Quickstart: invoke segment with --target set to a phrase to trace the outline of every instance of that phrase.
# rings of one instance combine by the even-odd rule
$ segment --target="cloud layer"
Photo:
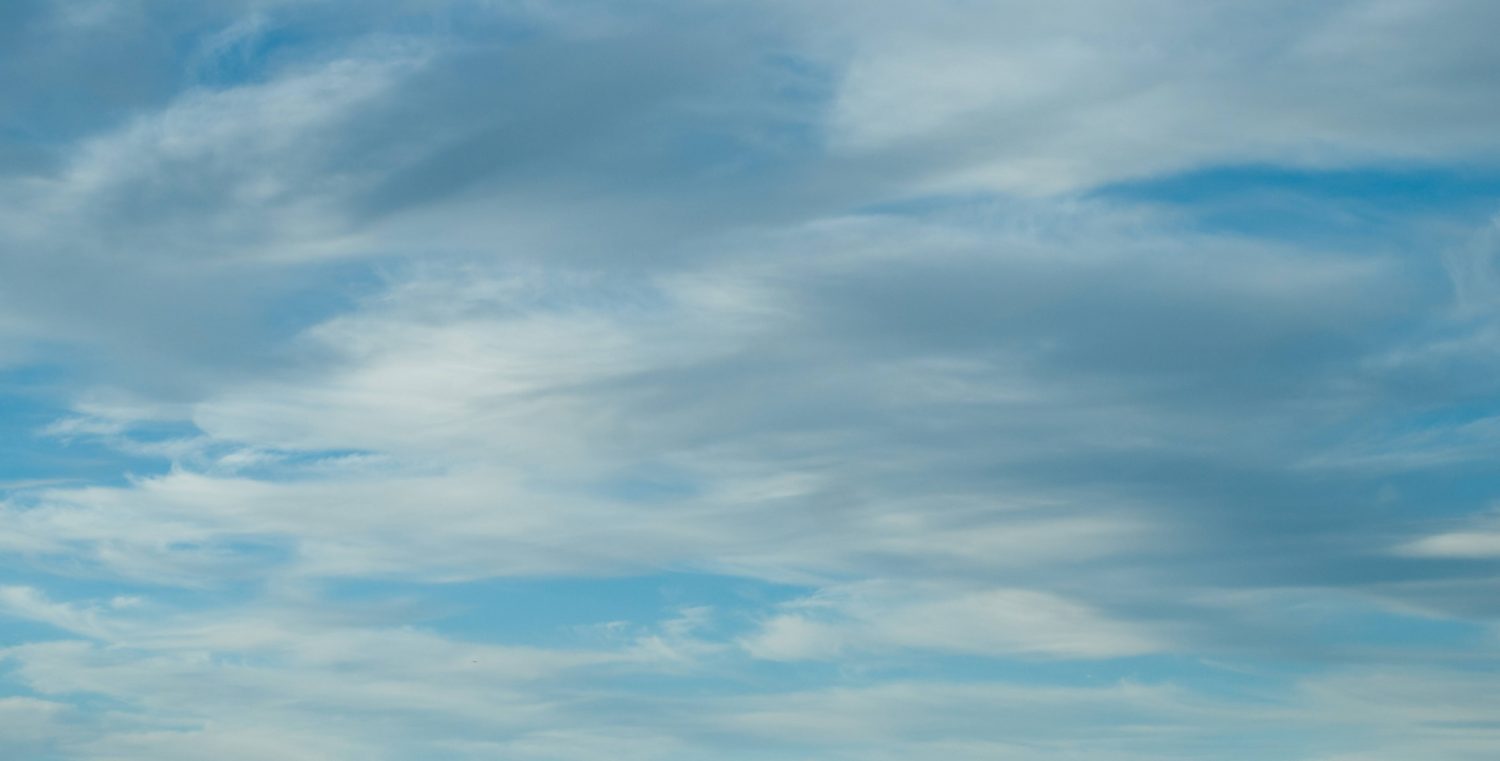
[[[32,759],[908,759],[1490,759],[1500,744],[1492,682],[1500,634],[1495,473],[1500,292],[1494,10],[1484,2],[1186,3],[849,3],[377,2],[364,5],[251,2],[17,2],[0,12],[0,272],[0,418],[10,463],[0,467],[1,753]]]

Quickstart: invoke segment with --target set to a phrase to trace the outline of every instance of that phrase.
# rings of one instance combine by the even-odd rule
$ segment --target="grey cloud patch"
[[[178,541],[210,547],[263,536],[295,546],[298,572],[339,575],[371,573],[440,578],[688,567],[800,582],[889,575],[1007,585],[1022,583],[1159,623],[1234,620],[1234,615],[1175,599],[1183,576],[1229,588],[1286,585],[1350,588],[1460,569],[1418,569],[1383,552],[1406,510],[1398,503],[1372,514],[1380,486],[1358,472],[1318,469],[1351,421],[1391,403],[1366,391],[1366,326],[1398,323],[1412,300],[1442,303],[1439,294],[1411,294],[1387,261],[1201,237],[1184,242],[1170,225],[1123,245],[1103,208],[1075,209],[1038,231],[872,217],[746,240],[687,272],[629,278],[586,272],[430,268],[393,280],[388,291],[304,334],[307,367],[241,383],[195,405],[192,418],[214,441],[268,451],[368,450],[388,459],[294,484],[187,472],[112,491],[57,490],[14,513],[14,534],[46,547],[116,538],[98,562],[122,572],[169,578],[218,559],[163,552],[151,537],[122,535],[118,515],[175,526]],[[639,501],[565,485],[664,467],[690,488]],[[1177,363],[1136,359],[1174,344],[1185,348]],[[1237,649],[1204,628],[1202,646]],[[1097,334],[1104,323],[1114,328],[1107,354]],[[1289,653],[1306,633],[1284,631]],[[282,564],[275,552],[243,562]]]

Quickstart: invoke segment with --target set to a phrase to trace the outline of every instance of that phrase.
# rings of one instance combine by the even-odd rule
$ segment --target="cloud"
[[[1469,526],[1455,530],[1432,534],[1408,541],[1397,548],[1400,553],[1417,557],[1482,559],[1500,557],[1500,520],[1492,514],[1480,516],[1469,521]]]
[[[1476,126],[1491,118],[1493,78],[1481,74],[1492,55],[1472,30],[1492,21],[1492,7],[1480,2],[1453,2],[1438,10],[1411,2],[1339,2],[1316,7],[1280,2],[1248,8],[1220,2],[1189,7],[1156,1],[1111,3],[1077,0],[1037,9],[1007,2],[979,9],[960,3],[940,3],[915,16],[891,2],[856,8],[846,3],[810,3],[805,11],[831,50],[848,51],[830,117],[830,143],[847,154],[882,162],[906,181],[934,191],[996,189],[1024,194],[1066,191],[1204,166],[1269,163],[1325,167],[1377,162],[1494,162],[1496,144]]]
[[[847,649],[918,649],[992,656],[1103,658],[1143,654],[1168,649],[1165,641],[1130,625],[1113,622],[1093,610],[1055,595],[1020,589],[955,590],[947,587],[918,587],[892,582],[864,582],[825,590],[817,596],[788,604],[789,611],[771,618],[741,643],[753,656],[775,660],[799,660],[838,657]]]
[[[1459,672],[1488,658],[1493,618],[1494,492],[1495,187],[1493,10],[1486,3],[1347,0],[1328,4],[1024,3],[568,3],[391,0],[348,8],[286,2],[13,4],[1,11],[0,187],[0,403],[0,434],[67,461],[98,460],[89,477],[0,462],[0,555],[15,577],[0,593],[7,633],[0,753],[38,759],[249,758],[777,759],[1034,758],[1482,758],[1495,742],[1477,677]]]

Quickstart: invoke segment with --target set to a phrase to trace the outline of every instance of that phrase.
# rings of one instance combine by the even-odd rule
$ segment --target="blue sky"
[[[783,761],[1490,760],[1500,746],[1500,131],[1500,7],[1478,0],[924,2],[723,2],[18,0],[0,6],[0,756],[31,761],[408,761]]]

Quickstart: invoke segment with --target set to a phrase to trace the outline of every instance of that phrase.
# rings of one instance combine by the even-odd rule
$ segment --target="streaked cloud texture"
[[[1500,754],[1500,51],[1500,6],[1479,0],[898,2],[440,0],[12,1],[0,19],[0,757],[42,761],[595,761],[1490,760]]]

